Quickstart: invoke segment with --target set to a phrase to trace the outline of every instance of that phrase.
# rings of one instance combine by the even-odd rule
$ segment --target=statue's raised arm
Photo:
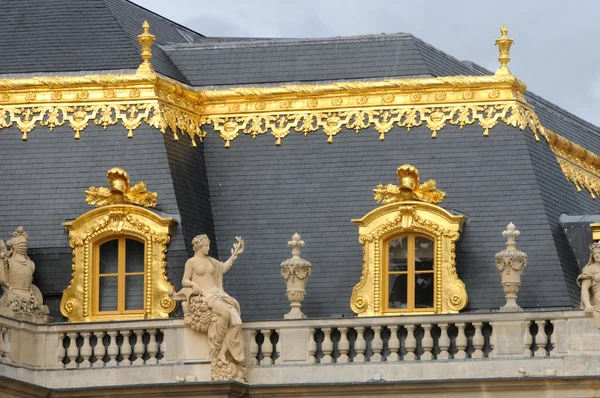
[[[238,237],[240,236],[236,237],[237,243],[233,243],[233,247],[231,250],[231,256],[228,260],[224,262],[224,267],[223,272],[227,272],[232,266],[238,257],[240,255],[244,252],[245,244],[244,240],[240,237]]]

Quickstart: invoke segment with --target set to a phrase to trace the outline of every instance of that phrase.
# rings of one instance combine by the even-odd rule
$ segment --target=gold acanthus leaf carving
[[[48,127],[51,131],[58,126],[67,125],[75,132],[74,139],[80,139],[80,133],[88,127],[90,122],[105,127],[116,124],[120,121],[128,132],[128,137],[133,137],[133,131],[143,123],[158,129],[164,134],[168,126],[174,134],[174,138],[178,140],[177,131],[184,132],[189,136],[195,147],[197,137],[201,143],[205,135],[201,130],[203,119],[199,116],[163,104],[143,103],[118,105],[107,103],[102,103],[97,105],[75,106],[65,105],[34,107],[24,107],[0,106],[0,130],[10,127],[14,124],[23,133],[22,139],[27,140],[30,132],[38,125]]]
[[[128,173],[124,170],[120,168],[112,168],[106,173],[109,180],[110,188],[101,187],[97,188],[92,186],[86,192],[86,203],[99,207],[116,204],[132,204],[145,207],[155,207],[158,194],[155,192],[149,192],[146,187],[145,183],[140,182],[131,187]]]
[[[398,181],[399,185],[389,184],[385,186],[378,184],[374,190],[374,200],[379,203],[386,204],[407,201],[421,201],[434,204],[437,204],[444,200],[446,194],[436,188],[436,180],[429,180],[421,185],[419,180],[420,176],[418,169],[411,165],[406,164],[401,166],[397,169]]]
[[[211,124],[225,142],[225,147],[230,147],[232,141],[242,133],[254,137],[270,131],[276,139],[275,145],[281,145],[283,139],[292,131],[308,134],[320,130],[327,136],[327,143],[333,143],[333,138],[344,128],[358,132],[373,127],[379,134],[379,140],[385,140],[385,134],[397,126],[409,130],[424,125],[432,132],[432,138],[436,138],[439,131],[449,124],[458,126],[461,130],[464,126],[478,123],[484,130],[483,136],[487,136],[490,130],[501,121],[508,125],[524,130],[529,126],[535,138],[539,140],[537,133],[544,130],[534,112],[518,103],[514,102],[497,105],[472,104],[450,107],[429,107],[425,106],[409,107],[369,108],[326,112],[294,112],[274,114],[265,113],[230,116],[207,116],[203,119],[202,124]]]

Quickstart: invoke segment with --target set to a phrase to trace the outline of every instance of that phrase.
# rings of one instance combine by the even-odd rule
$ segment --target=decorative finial
[[[513,250],[516,246],[516,243],[515,238],[519,236],[520,236],[520,231],[515,229],[517,228],[515,226],[511,221],[507,226],[505,231],[503,231],[502,235],[507,238],[507,240],[506,244],[507,248],[513,248]]]
[[[152,45],[155,40],[155,36],[149,33],[150,24],[145,20],[143,24],[143,33],[138,36],[138,41],[140,44],[142,49],[141,54],[142,62],[138,68],[136,73],[142,74],[153,73],[154,70],[149,60],[152,58],[152,53],[151,49]]]
[[[523,252],[516,249],[516,245],[515,238],[520,236],[520,231],[516,230],[514,223],[510,222],[502,234],[507,240],[505,249],[495,255],[495,262],[502,279],[501,283],[504,291],[507,302],[500,310],[502,312],[523,311],[517,304],[517,294],[520,288],[521,282],[521,276],[527,264],[527,255]]]
[[[505,24],[501,29],[501,38],[496,39],[495,43],[499,49],[499,55],[498,59],[501,65],[497,70],[495,74],[498,75],[505,75],[512,74],[506,64],[510,61],[510,48],[515,41],[507,36],[508,30]]]
[[[285,280],[287,285],[286,294],[290,303],[291,311],[284,315],[284,319],[303,319],[307,316],[301,312],[301,303],[305,296],[306,292],[306,283],[308,278],[311,274],[312,264],[300,257],[300,248],[304,246],[305,242],[301,240],[300,235],[296,232],[293,236],[291,241],[288,242],[288,246],[292,248],[292,258],[281,263],[281,275]]]
[[[288,246],[292,248],[292,256],[295,257],[299,257],[300,255],[300,248],[302,248],[305,244],[305,242],[301,240],[301,239],[300,235],[296,232],[293,236],[291,241],[288,242]]]
[[[417,168],[409,164],[401,165],[397,170],[398,180],[399,185],[389,184],[385,186],[378,184],[374,190],[374,200],[383,204],[395,203],[405,201],[422,201],[428,203],[437,204],[444,200],[446,194],[436,188],[436,180],[429,180],[420,185],[419,172]]]
[[[131,187],[128,173],[120,168],[116,167],[111,169],[107,173],[107,177],[109,181],[110,188],[101,187],[97,188],[92,185],[86,193],[86,203],[99,207],[116,204],[132,204],[147,207],[155,207],[158,194],[155,192],[149,192],[144,182],[140,182]]]

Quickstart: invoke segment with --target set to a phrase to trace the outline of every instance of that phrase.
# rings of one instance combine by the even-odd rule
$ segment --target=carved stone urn
[[[511,221],[502,235],[507,238],[506,249],[496,254],[495,257],[496,266],[501,276],[503,288],[507,302],[504,306],[500,308],[500,312],[509,312],[522,311],[522,309],[517,303],[517,296],[521,283],[521,276],[527,264],[527,255],[523,252],[516,249],[516,243],[515,238],[520,236],[520,231],[516,230],[514,225]]]
[[[292,240],[288,242],[288,246],[292,248],[292,258],[281,263],[281,274],[287,284],[287,288],[286,292],[291,308],[290,312],[284,315],[284,319],[303,319],[307,316],[301,312],[301,303],[305,297],[307,280],[311,273],[311,263],[300,258],[300,249],[305,244],[298,233],[294,233]]]

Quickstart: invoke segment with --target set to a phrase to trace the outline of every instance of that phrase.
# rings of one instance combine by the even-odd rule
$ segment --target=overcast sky
[[[493,71],[498,66],[497,51],[493,41],[500,35],[499,28],[505,23],[509,29],[509,36],[514,39],[509,66],[513,74],[523,80],[530,90],[594,124],[600,125],[600,26],[600,1],[537,1],[529,0],[477,1],[439,0],[415,1],[371,0],[367,1],[337,0],[211,0],[133,0],[138,4],[207,36],[286,37],[324,37],[403,32],[410,33],[461,60],[471,60]]]

